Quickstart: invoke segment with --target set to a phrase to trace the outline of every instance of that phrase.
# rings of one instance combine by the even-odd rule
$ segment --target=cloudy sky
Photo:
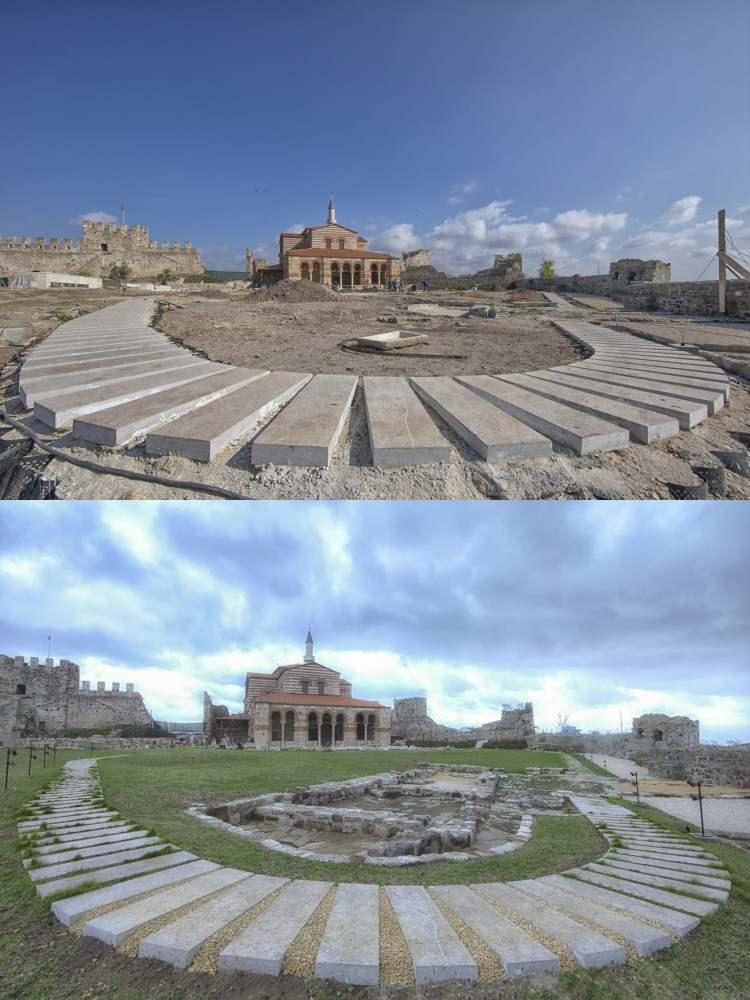
[[[750,88],[750,4],[745,0],[631,0],[626,6],[583,0],[500,3],[495,0],[380,0],[376,9],[286,0],[264,5],[132,0],[123,11],[88,0],[70,0],[62,8],[43,3],[45,32],[19,3],[4,12],[5,131],[13,138],[13,156],[5,158],[0,204],[3,235],[78,237],[81,218],[119,221],[123,205],[127,222],[147,225],[154,240],[192,240],[212,268],[244,269],[244,247],[275,259],[280,231],[323,222],[329,191],[335,192],[339,221],[368,235],[372,246],[398,251],[429,245],[437,265],[457,274],[488,266],[496,253],[522,251],[527,272],[534,274],[543,256],[553,258],[559,274],[604,272],[620,255],[670,260],[675,280],[716,276],[715,212],[725,207],[736,247],[750,255],[750,132],[744,96]],[[69,113],[50,115],[50,96]]]
[[[241,707],[244,673],[300,660],[308,622],[312,625],[318,661],[339,670],[354,683],[354,694],[391,704],[393,697],[426,694],[432,717],[449,725],[477,724],[499,717],[501,704],[533,700],[539,727],[553,729],[561,716],[583,729],[615,730],[646,710],[699,717],[704,740],[750,739],[749,587],[750,519],[746,505],[727,503],[314,503],[98,503],[0,504],[0,653],[45,657],[50,633],[53,655],[80,663],[84,680],[134,681],[156,718],[184,721],[200,719],[203,689],[235,710]]]

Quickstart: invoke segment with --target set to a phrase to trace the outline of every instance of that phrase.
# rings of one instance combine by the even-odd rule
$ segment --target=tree
[[[555,270],[554,261],[548,259],[544,259],[539,269],[539,277],[544,278],[551,278],[555,276]]]
[[[130,266],[125,263],[113,263],[110,268],[109,273],[110,279],[121,281],[127,281],[132,272]]]
[[[175,276],[173,272],[169,269],[163,269],[157,276],[156,280],[157,284],[162,285],[167,285],[173,280]]]

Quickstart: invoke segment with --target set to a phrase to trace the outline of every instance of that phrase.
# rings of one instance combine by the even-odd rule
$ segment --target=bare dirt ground
[[[274,369],[365,374],[436,374],[520,371],[575,361],[579,349],[550,326],[552,318],[569,316],[607,323],[607,314],[571,306],[545,308],[532,299],[511,306],[505,293],[446,293],[426,296],[378,294],[335,297],[310,303],[261,301],[251,306],[245,289],[213,290],[210,297],[200,293],[169,297],[176,307],[165,312],[158,323],[168,335],[215,360]],[[670,483],[693,485],[700,483],[691,466],[719,464],[713,451],[744,451],[750,429],[750,394],[747,383],[734,377],[729,406],[693,430],[650,446],[634,444],[623,450],[580,457],[557,445],[551,457],[488,463],[481,460],[430,410],[432,418],[453,447],[449,463],[386,469],[372,467],[361,384],[329,469],[250,465],[250,449],[255,430],[229,446],[210,466],[174,456],[147,457],[141,444],[118,451],[89,448],[69,436],[50,433],[21,408],[14,389],[15,364],[5,366],[7,411],[68,454],[112,468],[212,485],[247,499],[671,499]],[[5,498],[36,496],[33,485],[39,475],[56,483],[56,496],[63,499],[196,498],[205,495],[190,489],[134,481],[74,467],[33,450],[5,485]],[[429,348],[468,355],[461,368],[456,359],[377,356],[341,352],[339,341],[369,332],[382,332],[395,326],[377,321],[379,314],[410,318],[408,327],[429,333]],[[498,320],[460,320],[466,326],[456,327],[453,317],[437,317],[424,322],[402,307],[417,304],[450,309],[479,301],[497,303]],[[750,499],[750,479],[726,470],[727,499]],[[678,336],[683,318],[628,313],[628,319],[660,324]],[[2,450],[20,442],[19,432],[0,426],[0,486],[3,480]],[[482,350],[492,353],[491,363],[480,357]],[[61,303],[60,293],[44,293]]]
[[[253,368],[361,375],[406,375],[487,374],[511,372],[571,363],[583,356],[583,351],[542,317],[552,311],[543,307],[529,311],[525,298],[519,307],[505,295],[481,295],[483,302],[497,301],[497,319],[449,317],[408,310],[422,302],[462,302],[462,296],[436,293],[428,296],[375,293],[328,295],[321,301],[279,301],[266,296],[266,289],[244,295],[242,299],[170,298],[156,328],[180,343],[216,361]],[[394,329],[411,330],[429,336],[429,343],[390,352],[364,353],[341,347],[349,340]],[[463,306],[466,311],[476,302],[470,297]]]

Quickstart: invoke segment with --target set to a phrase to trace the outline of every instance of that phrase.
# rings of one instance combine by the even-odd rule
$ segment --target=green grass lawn
[[[261,753],[196,749],[159,750],[102,760],[100,769],[106,802],[147,829],[154,829],[162,838],[210,860],[259,873],[326,880],[432,884],[513,879],[561,870],[602,855],[607,844],[596,829],[580,816],[542,817],[535,824],[532,840],[511,855],[462,863],[442,862],[398,869],[320,862],[287,856],[264,848],[185,814],[185,808],[194,803],[214,804],[237,798],[393,770],[406,771],[417,764],[430,762],[481,765],[518,773],[533,765],[565,766],[557,754],[512,750],[472,750],[468,751],[312,753],[301,751]]]
[[[605,777],[612,778],[616,778],[616,776],[599,765],[590,760],[582,754],[574,753],[569,753],[568,755],[576,759],[581,765],[594,774]]]

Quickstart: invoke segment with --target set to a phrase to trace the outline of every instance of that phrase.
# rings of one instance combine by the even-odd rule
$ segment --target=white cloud
[[[395,254],[400,254],[405,251],[418,248],[421,244],[420,239],[416,233],[412,224],[403,223],[390,226],[383,230],[374,240],[377,245]]]
[[[694,219],[702,199],[699,195],[690,195],[673,202],[662,218],[665,223],[670,226],[684,225]]]
[[[90,222],[117,223],[116,217],[106,212],[99,211],[85,213],[75,216],[70,219],[70,223],[79,225],[86,221]]]
[[[478,187],[479,183],[475,178],[461,185],[454,186],[452,193],[448,199],[448,204],[458,204],[463,201],[466,197],[474,192]]]

